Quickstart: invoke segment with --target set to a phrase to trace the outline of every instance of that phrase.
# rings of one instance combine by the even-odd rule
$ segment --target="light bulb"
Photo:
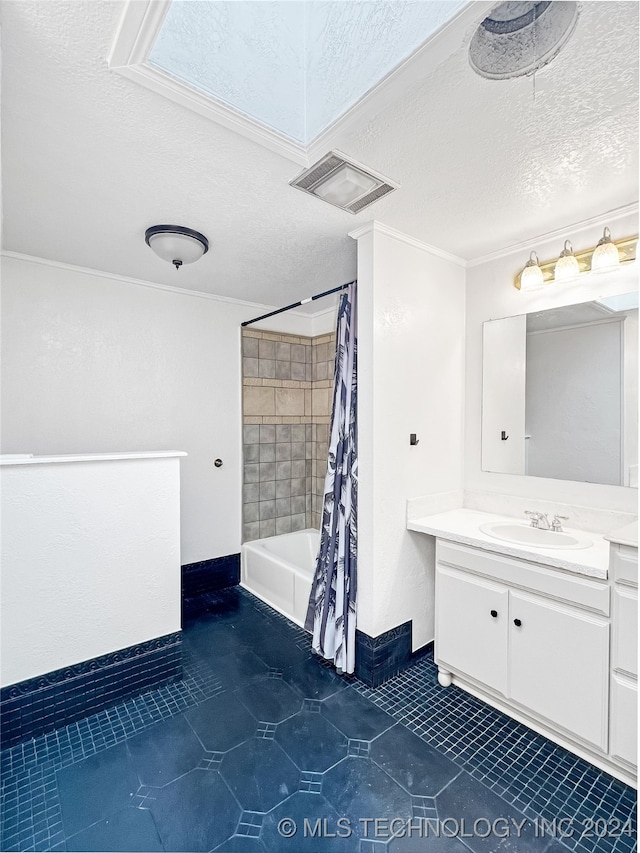
[[[542,271],[540,267],[538,258],[535,252],[531,251],[530,257],[520,275],[520,290],[538,287],[544,284],[544,279]]]
[[[598,243],[592,255],[591,262],[591,270],[595,272],[607,271],[619,267],[620,261],[620,257],[619,252],[615,244],[612,240],[609,228],[605,226],[603,236]]]
[[[554,269],[554,280],[559,281],[573,278],[580,273],[579,263],[573,252],[572,244],[567,239],[564,244],[564,248],[559,257]]]

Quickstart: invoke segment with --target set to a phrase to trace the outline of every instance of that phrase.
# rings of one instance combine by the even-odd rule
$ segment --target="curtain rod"
[[[319,299],[326,296],[345,289],[351,285],[357,283],[357,279],[334,288],[324,291],[313,296],[288,305],[257,317],[251,320],[242,322],[240,326],[245,327],[262,320],[284,312]]]

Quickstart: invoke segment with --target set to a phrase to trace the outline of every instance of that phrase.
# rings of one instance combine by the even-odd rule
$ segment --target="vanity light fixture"
[[[620,266],[620,254],[616,244],[612,241],[611,236],[610,229],[605,226],[603,235],[593,252],[591,260],[591,270],[597,272],[611,270]]]
[[[148,228],[145,232],[145,241],[160,258],[174,264],[177,271],[182,265],[197,262],[208,250],[209,246],[207,238],[199,232],[186,227],[173,225],[158,225]]]
[[[573,248],[570,241],[566,240],[562,251],[555,265],[554,272],[554,281],[567,280],[580,274],[580,267],[578,261],[573,252]]]
[[[522,290],[541,286],[545,283],[537,254],[532,250],[530,257],[521,273],[520,272],[519,281],[515,286]]]
[[[605,228],[603,236],[595,247],[574,252],[571,242],[567,239],[559,257],[551,260],[540,262],[535,252],[531,252],[530,258],[523,270],[515,275],[513,285],[519,290],[530,289],[553,283],[571,284],[585,274],[616,271],[620,266],[636,260],[638,235],[613,241],[609,228]]]

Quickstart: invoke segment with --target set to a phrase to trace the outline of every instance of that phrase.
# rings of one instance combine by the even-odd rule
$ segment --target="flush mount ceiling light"
[[[544,284],[543,274],[539,264],[539,260],[536,253],[532,250],[530,257],[520,275],[519,280],[516,286],[522,290],[538,287]]]
[[[192,263],[200,259],[208,250],[209,246],[207,238],[199,232],[182,226],[170,225],[156,225],[147,229],[145,233],[145,241],[160,258],[173,264],[177,271],[182,265]]]
[[[290,182],[290,186],[307,192],[329,203],[353,214],[358,213],[366,207],[398,188],[399,185],[378,173],[334,150],[330,152],[319,161],[301,173]]]
[[[591,270],[597,272],[611,270],[620,266],[620,254],[616,245],[612,240],[609,228],[605,227],[603,235],[593,252],[591,263]]]
[[[502,80],[532,74],[555,58],[573,33],[578,19],[578,3],[559,0],[541,2],[503,2],[494,7],[475,32],[469,47],[469,60],[472,67],[479,75],[489,79]]]
[[[567,280],[576,276],[580,273],[580,267],[578,261],[573,252],[573,248],[570,241],[566,240],[562,251],[555,265],[554,272],[554,280],[557,281]]]

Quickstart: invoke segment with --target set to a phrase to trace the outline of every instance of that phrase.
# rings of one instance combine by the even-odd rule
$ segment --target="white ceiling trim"
[[[256,121],[249,119],[234,108],[214,101],[206,95],[184,84],[162,71],[146,64],[138,64],[111,68],[116,72],[168,98],[178,104],[199,114],[204,117],[229,129],[304,167],[308,167],[309,162],[306,149]]]
[[[7,258],[87,275],[94,276],[120,283],[129,284],[174,293],[180,295],[190,296],[243,307],[264,313],[271,311],[278,310],[278,306],[227,297],[207,292],[188,289],[120,275],[93,268],[89,268],[7,250],[1,250],[0,256]],[[302,312],[291,309],[288,313],[306,319],[316,319],[335,311],[335,306],[325,309],[314,312]]]
[[[398,99],[414,83],[432,73],[438,65],[459,47],[468,30],[479,23],[493,4],[493,0],[479,0],[469,3],[437,30],[415,51],[366,93],[307,146],[294,142],[283,135],[228,105],[218,102],[149,64],[148,57],[172,0],[127,0],[126,5],[107,62],[110,69],[166,97],[175,102],[252,140],[298,164],[307,167],[330,149],[333,140],[368,121]]]
[[[546,242],[555,239],[567,239],[578,233],[592,228],[596,226],[602,226],[603,228],[613,222],[631,215],[638,214],[640,208],[638,201],[576,223],[548,232],[533,237],[488,254],[480,256],[466,262],[467,267],[472,268],[516,253],[531,250],[537,244]],[[618,235],[620,239],[634,235]]]
[[[172,0],[127,0],[123,12],[116,35],[107,59],[108,66],[116,68],[145,61],[154,43]]]
[[[12,251],[3,250],[0,254],[4,257],[51,267],[62,270],[94,276],[122,283],[129,284],[195,297],[261,310],[274,310],[274,306],[213,294],[205,292],[172,286],[146,280],[133,278],[92,268],[88,268]]]
[[[433,255],[453,263],[464,268],[467,266],[467,261],[462,258],[437,247],[431,245],[384,224],[377,220],[373,220],[348,233],[348,235],[356,240],[365,235],[372,232],[376,232],[381,233]]]
[[[230,106],[218,102],[147,63],[148,57],[172,0],[128,0],[123,13],[107,62],[109,68],[133,81],[166,97],[178,104],[224,126],[305,167],[309,165],[306,149],[255,120],[250,119]]]

